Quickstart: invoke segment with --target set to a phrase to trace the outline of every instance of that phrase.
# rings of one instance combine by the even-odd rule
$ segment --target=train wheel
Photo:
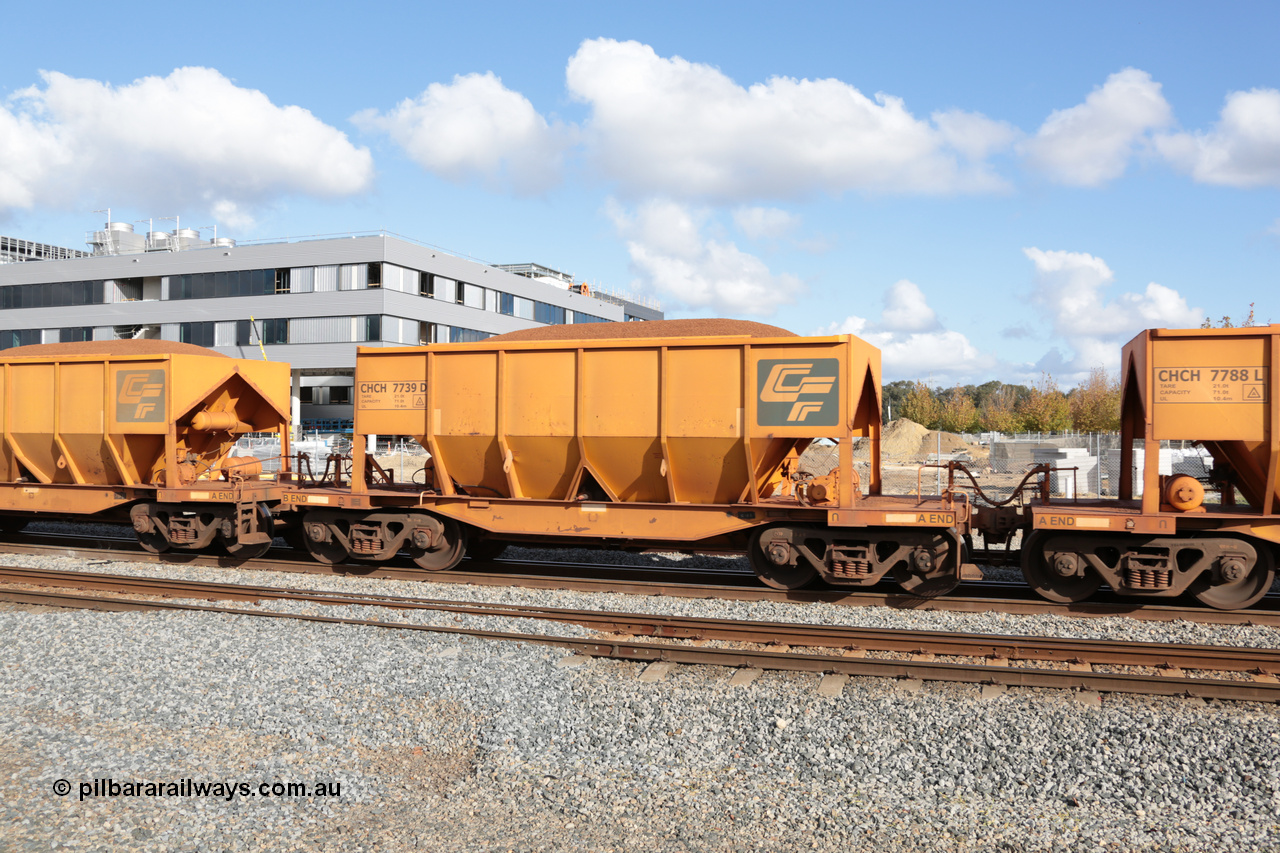
[[[1231,610],[1246,608],[1256,603],[1269,591],[1275,579],[1275,565],[1270,551],[1265,548],[1257,548],[1257,557],[1251,567],[1237,557],[1235,562],[1221,566],[1219,571],[1224,581],[1204,588],[1197,589],[1193,587],[1196,598],[1203,603],[1216,609]]]
[[[139,543],[146,551],[158,554],[169,550],[172,546],[162,528],[158,518],[152,516],[148,505],[136,505],[131,510],[131,522]]]
[[[790,531],[785,528],[769,528],[752,535],[748,548],[749,565],[763,583],[776,589],[787,590],[801,588],[812,582],[817,575],[817,571],[796,552],[790,541]]]
[[[253,559],[261,556],[269,550],[272,544],[269,538],[266,542],[247,544],[232,540],[224,540],[223,544],[229,555],[241,559]],[[259,505],[258,509],[259,513],[258,524],[260,531],[264,532],[270,537],[274,537],[274,521],[267,506]]]
[[[435,532],[433,546],[423,547],[415,542],[407,550],[418,566],[429,571],[445,571],[456,567],[466,553],[466,542],[461,529],[456,522],[448,518],[429,517],[428,523],[432,526],[440,526]],[[414,539],[420,539],[416,534]],[[424,529],[417,532],[423,533]]]
[[[952,540],[938,534],[929,544],[917,546],[908,555],[909,570],[896,576],[901,586],[910,594],[924,598],[930,598],[944,595],[952,591],[959,583],[959,576],[953,571],[947,571],[946,567],[954,561]]]
[[[302,525],[302,537],[305,542],[306,549],[317,562],[330,565],[346,562],[350,557],[346,547],[337,539],[333,537],[326,524],[319,522],[308,522],[304,521]]]
[[[1060,603],[1070,603],[1083,600],[1095,593],[1102,583],[1101,577],[1087,567],[1082,575],[1077,573],[1071,561],[1063,560],[1060,566],[1050,566],[1047,562],[1043,545],[1048,537],[1042,532],[1035,532],[1025,539],[1022,546],[1022,572],[1028,585],[1043,598]]]
[[[136,531],[137,538],[141,546],[150,553],[162,553],[170,550],[171,544],[159,529],[153,528],[151,531],[145,532]]]

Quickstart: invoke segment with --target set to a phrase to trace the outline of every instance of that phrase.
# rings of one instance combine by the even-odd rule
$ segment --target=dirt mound
[[[953,454],[966,451],[975,457],[982,455],[978,446],[968,443],[959,435],[948,432],[929,431],[923,436],[916,453],[912,457],[914,461],[924,462],[931,453]]]
[[[16,347],[0,352],[0,358],[23,357],[88,356],[178,354],[188,354],[221,357],[228,357],[221,353],[196,345],[171,341],[150,339],[118,340],[54,343]]]
[[[923,439],[931,433],[927,428],[909,419],[900,418],[889,422],[883,430],[881,445],[882,458],[895,461],[912,459],[920,452]]]
[[[750,321],[720,318],[705,318],[631,322],[614,322],[542,326],[491,337],[487,341],[516,341],[577,340],[639,338],[748,336],[753,337],[795,337],[794,333],[776,326]]]
[[[967,451],[976,458],[985,455],[985,451],[968,443],[958,434],[934,431],[908,419],[902,418],[890,422],[883,428],[881,444],[882,459],[887,462],[926,462],[928,455],[939,453],[939,434],[941,437],[941,453],[946,454]],[[859,439],[853,447],[854,458],[867,460],[870,455],[870,442],[866,439]]]

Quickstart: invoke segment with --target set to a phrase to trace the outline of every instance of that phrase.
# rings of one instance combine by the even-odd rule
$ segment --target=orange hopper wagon
[[[879,444],[880,432],[880,351],[853,336],[798,337],[775,327],[732,321],[677,320],[541,328],[471,343],[408,348],[361,348],[357,360],[352,492],[349,497],[317,490],[298,495],[308,547],[321,560],[384,559],[406,547],[424,568],[449,569],[469,546],[473,553],[492,553],[505,541],[537,541],[609,547],[746,550],[760,577],[776,586],[796,587],[820,574],[837,583],[869,585],[890,572],[907,584],[953,583],[958,576],[960,546],[952,530],[968,509],[933,502],[933,529],[919,529],[921,500],[880,498]],[[364,455],[364,435],[412,435],[430,455],[429,479],[419,485],[395,484]],[[817,438],[837,441],[839,466],[824,477],[801,477],[796,455]],[[859,477],[851,446],[860,439],[870,443],[869,467]]]
[[[131,521],[141,543],[150,550],[201,549],[218,538],[233,554],[248,556],[265,551],[271,540],[271,508],[280,498],[280,486],[260,478],[260,464],[231,454],[238,435],[248,432],[278,432],[286,443],[289,405],[289,365],[229,358],[204,348],[172,342],[143,340],[86,342],[27,346],[0,352],[0,421],[4,426],[0,451],[0,528],[18,530],[39,513]]]
[[[1280,531],[1280,398],[1276,384],[1280,371],[1280,325],[1224,329],[1146,330],[1124,346],[1122,358],[1122,426],[1118,500],[1071,506],[1042,506],[1030,508],[1031,535],[1024,541],[1022,559],[1027,580],[1043,595],[1061,601],[1082,600],[1104,583],[1123,595],[1170,597],[1189,592],[1211,606],[1226,609],[1244,608],[1260,600],[1273,584]],[[1212,470],[1200,477],[1161,468],[1161,441],[1199,443],[1212,458]]]

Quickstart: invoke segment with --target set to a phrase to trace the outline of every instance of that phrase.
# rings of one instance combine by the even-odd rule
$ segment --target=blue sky
[[[853,331],[883,347],[886,379],[919,378],[941,385],[991,379],[1031,381],[1047,369],[1068,386],[1093,366],[1116,367],[1120,345],[1143,327],[1197,325],[1205,315],[1279,321],[1280,217],[1280,3],[857,4],[696,3],[414,4],[408,8],[230,3],[159,8],[55,4],[8,9],[0,68],[0,233],[78,248],[108,206],[119,221],[181,215],[183,226],[218,226],[219,235],[250,239],[385,229],[493,263],[538,262],[600,286],[658,299],[669,316],[734,316],[771,322],[801,333]]]

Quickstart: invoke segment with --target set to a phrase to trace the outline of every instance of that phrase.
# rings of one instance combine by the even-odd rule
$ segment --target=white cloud
[[[384,131],[422,167],[455,183],[477,178],[494,187],[509,187],[520,193],[538,193],[559,182],[564,150],[572,143],[573,129],[549,123],[522,94],[506,88],[495,74],[456,75],[451,84],[432,83],[417,98],[406,99],[385,115],[369,109],[353,115],[352,121],[364,129]]]
[[[926,297],[919,287],[909,280],[902,279],[890,287],[885,295],[885,306],[880,323],[883,328],[897,332],[921,332],[933,329],[938,326],[937,314],[927,303]]]
[[[286,195],[345,196],[368,190],[374,174],[369,150],[353,146],[345,135],[298,106],[276,106],[260,91],[238,87],[214,69],[191,67],[175,69],[168,77],[147,77],[122,86],[42,71],[44,85],[21,90],[0,107],[0,208],[31,208],[38,202],[55,206],[124,204],[162,206],[167,210],[193,204],[208,210],[234,210],[266,204]]]
[[[1167,126],[1172,120],[1172,111],[1161,92],[1161,87],[1144,71],[1128,68],[1110,76],[1104,85],[1093,90],[1082,104],[1052,113],[1034,137],[1024,142],[1022,148],[1029,165],[1059,183],[1082,186],[1100,186],[1122,175],[1135,151],[1152,130]]]
[[[936,383],[949,384],[972,380],[984,381],[1000,363],[994,355],[981,352],[963,333],[943,328],[921,289],[911,281],[904,279],[887,288],[884,297],[885,307],[878,321],[853,315],[819,330],[816,334],[854,334],[881,349],[884,381],[933,378]]]
[[[648,45],[604,39],[585,40],[568,63],[566,75],[570,94],[592,107],[585,133],[588,154],[603,173],[632,193],[721,201],[799,197],[852,190],[929,193],[980,192],[1006,189],[985,163],[969,163],[974,155],[985,156],[1009,143],[1015,133],[1007,126],[976,115],[952,112],[935,117],[936,125],[911,115],[902,99],[884,94],[868,97],[847,83],[834,79],[814,80],[777,77],[744,88],[716,68],[675,57],[663,59]]]
[[[777,239],[786,235],[799,225],[800,217],[778,208],[762,207],[740,207],[733,210],[732,215],[734,222],[738,228],[748,239],[755,241]]]
[[[741,251],[733,243],[705,238],[702,232],[710,216],[706,210],[692,210],[680,204],[663,199],[643,203],[632,213],[614,202],[607,207],[620,235],[626,240],[632,267],[639,276],[638,288],[693,308],[710,308],[730,314],[770,315],[780,304],[791,302],[805,290],[798,278],[788,274],[774,275],[759,258]]]
[[[1157,148],[1174,166],[1190,174],[1199,182],[1246,188],[1263,186],[1280,187],[1280,91],[1273,89],[1254,89],[1247,92],[1234,92],[1228,95],[1219,120],[1208,133],[1180,133],[1163,135],[1156,139]]]
[[[934,112],[932,119],[942,137],[948,145],[973,163],[979,163],[994,154],[1009,147],[1021,137],[1022,132],[1006,122],[993,120],[980,114],[954,110]]]
[[[1108,301],[1103,291],[1114,281],[1114,274],[1103,260],[1086,253],[1042,250],[1034,247],[1023,250],[1035,267],[1035,286],[1032,301],[1046,310],[1053,333],[1066,341],[1074,352],[1074,359],[1061,363],[1078,378],[1093,367],[1118,367],[1121,345],[1143,329],[1156,327],[1181,328],[1198,326],[1204,317],[1202,309],[1189,307],[1184,297],[1174,290],[1153,282],[1142,293],[1126,292]]]

